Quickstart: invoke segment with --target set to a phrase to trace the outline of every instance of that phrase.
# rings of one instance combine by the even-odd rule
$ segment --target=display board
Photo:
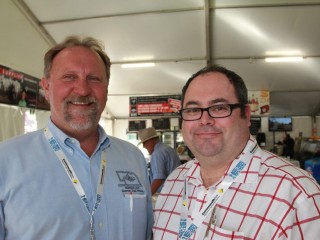
[[[165,96],[141,96],[129,97],[130,111],[130,117],[149,116],[177,116],[181,107],[181,95],[167,95]]]
[[[144,120],[137,120],[135,121],[129,121],[129,123],[128,130],[131,131],[140,131],[138,130],[142,129],[146,128],[146,121]]]
[[[250,128],[250,133],[253,135],[257,135],[257,134],[259,131],[261,127],[261,117],[251,117],[250,120],[251,123]]]
[[[5,66],[0,65],[0,103],[8,104],[13,105],[17,105],[21,107],[36,108],[46,110],[50,109],[49,105],[45,98],[43,93],[39,86],[40,79],[34,77],[24,73],[9,68]]]
[[[152,119],[152,126],[157,130],[170,130],[170,119],[168,118],[162,118],[160,119]]]
[[[269,117],[268,120],[268,127],[269,131],[276,132],[282,132],[291,131],[293,130],[292,117],[287,117],[283,116],[285,117]]]

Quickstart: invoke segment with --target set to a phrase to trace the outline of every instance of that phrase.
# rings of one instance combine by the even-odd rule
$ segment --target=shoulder
[[[108,137],[110,141],[110,144],[107,150],[107,152],[118,155],[119,157],[122,156],[126,156],[132,158],[143,158],[144,160],[144,157],[142,153],[139,148],[131,143],[121,139],[115,137],[109,136]]]
[[[297,189],[297,190],[302,192],[306,197],[310,197],[314,195],[320,195],[320,187],[310,173],[301,168],[298,167],[289,161],[283,158],[271,153],[267,151],[262,151],[261,158],[261,167],[260,174],[263,175],[270,176],[270,178],[275,178],[282,179],[282,184],[286,184],[288,187]]]
[[[156,143],[155,148],[160,151],[161,150],[165,150],[169,148],[169,146],[165,144],[164,143],[159,141],[159,142]]]
[[[176,181],[177,179],[183,181],[188,176],[189,178],[192,174],[193,173],[189,171],[191,171],[199,166],[199,162],[196,160],[189,160],[189,161],[179,166],[168,176],[167,181]]]
[[[197,166],[197,161],[195,160],[189,160],[188,162],[184,164],[179,166],[167,177],[163,187],[157,201],[157,205],[158,204],[158,200],[160,205],[167,201],[167,197],[171,196],[179,196],[179,195],[184,186],[185,180],[189,181],[193,176],[193,170],[198,167]]]
[[[136,146],[129,142],[112,136],[108,136],[108,137],[110,141],[110,147],[113,148],[119,147],[132,150],[135,151],[141,151]]]
[[[13,172],[18,172],[24,174],[20,170],[25,171],[26,167],[32,168],[35,163],[39,164],[43,163],[42,159],[48,156],[49,143],[46,145],[45,139],[43,131],[36,131],[31,133],[26,134],[16,137],[12,138],[0,143],[0,175],[4,176]]]
[[[33,132],[32,132],[18,136],[8,139],[0,143],[0,152],[3,153],[12,150],[16,151],[20,149],[25,149],[29,146],[33,146],[34,149],[40,141],[41,143],[44,139],[44,137],[43,130],[38,130]]]
[[[175,149],[174,149],[166,144],[162,142],[158,142],[155,147],[155,149],[158,151],[153,151],[157,154],[158,152],[158,154],[162,154],[166,155],[167,154],[171,155],[175,155],[179,156],[178,155]]]

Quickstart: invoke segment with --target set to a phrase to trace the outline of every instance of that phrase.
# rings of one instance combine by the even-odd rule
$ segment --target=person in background
[[[0,143],[0,240],[22,239],[27,240],[44,239],[48,240],[67,239],[93,239],[97,240],[132,239],[151,239],[151,230],[153,219],[150,187],[144,156],[138,148],[127,142],[107,135],[98,122],[106,105],[111,63],[100,42],[94,38],[70,36],[47,52],[44,59],[44,76],[41,82],[46,98],[50,102],[51,116],[45,129],[34,132]]]
[[[299,132],[298,137],[296,137],[294,143],[295,141],[294,148],[294,159],[299,160],[300,162],[301,158],[300,153],[301,149],[301,145],[303,140],[303,132]]]
[[[21,107],[27,107],[27,94],[25,90],[23,90],[20,94],[20,99],[18,103],[18,106]]]
[[[247,89],[241,77],[232,71],[217,65],[208,65],[193,75],[184,86],[182,92],[182,108],[180,112],[182,120],[182,133],[185,142],[196,158],[177,168],[167,179],[162,190],[157,199],[154,210],[155,220],[153,230],[154,240],[167,239],[266,239],[318,239],[320,234],[320,187],[312,176],[304,170],[296,167],[288,161],[259,147],[254,137],[250,135],[249,129],[250,123],[250,108],[248,104]]]
[[[293,159],[294,155],[294,147],[295,143],[293,138],[289,135],[291,134],[285,133],[285,136],[283,142],[283,154],[281,154],[285,157],[288,157],[292,159]]]
[[[262,133],[260,128],[258,132],[256,135],[256,139],[259,146],[263,149],[265,148],[266,144],[266,136],[264,132],[263,131]]]
[[[173,170],[177,168],[180,164],[180,159],[176,151],[171,147],[161,142],[155,128],[150,127],[143,129],[139,130],[138,135],[144,148],[146,148],[150,156],[150,173],[151,191],[152,195],[160,191],[165,180]]]

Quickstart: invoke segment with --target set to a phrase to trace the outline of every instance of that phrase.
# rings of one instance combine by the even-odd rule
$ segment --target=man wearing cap
[[[180,159],[177,153],[174,149],[160,141],[159,136],[156,131],[154,127],[151,127],[140,130],[138,134],[144,149],[145,147],[150,155],[150,175],[151,189],[152,195],[157,192],[160,192],[163,183],[168,176],[174,169],[180,165]]]

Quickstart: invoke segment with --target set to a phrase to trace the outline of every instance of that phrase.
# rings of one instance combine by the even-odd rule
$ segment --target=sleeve
[[[288,239],[315,239],[315,236],[320,236],[320,196],[319,192],[311,196],[308,196],[302,193],[297,200],[295,208],[295,216],[292,216],[293,221],[291,226],[287,226],[286,233],[288,235]],[[279,239],[283,239],[283,235],[282,238],[280,237]]]
[[[150,184],[148,176],[148,171],[146,167],[146,174],[145,183],[147,194],[147,234],[146,239],[148,240],[152,240],[152,235],[153,219],[153,215],[152,198]]]
[[[145,204],[147,216],[146,217],[146,232],[145,239],[148,240],[152,240],[152,229],[154,220],[153,219],[153,212],[152,199],[150,183],[149,179],[149,175],[147,166],[146,161],[141,151],[139,150],[135,152],[137,153],[136,157],[137,161],[137,166],[139,166],[139,170],[141,173],[142,177],[141,181],[143,181],[142,185],[143,183],[146,193],[146,204]]]
[[[154,151],[154,152],[152,155],[151,163],[150,161],[153,177],[153,179],[166,179],[166,158],[165,153],[164,155],[162,151]]]
[[[0,240],[4,240],[5,238],[5,234],[4,219],[3,203],[1,200],[0,202]]]
[[[4,187],[2,177],[2,172],[0,172],[0,240],[4,240],[5,238],[5,224],[4,207],[4,201],[3,203],[4,196],[3,191]]]
[[[141,165],[139,169],[143,170],[143,184],[145,188],[146,192],[146,201],[147,215],[146,230],[146,234],[145,239],[148,240],[152,240],[152,229],[154,220],[153,219],[153,211],[152,200],[151,189],[150,184],[148,171],[145,159],[141,152],[139,150],[139,155],[140,157],[137,156],[137,159],[141,159],[140,160]]]

